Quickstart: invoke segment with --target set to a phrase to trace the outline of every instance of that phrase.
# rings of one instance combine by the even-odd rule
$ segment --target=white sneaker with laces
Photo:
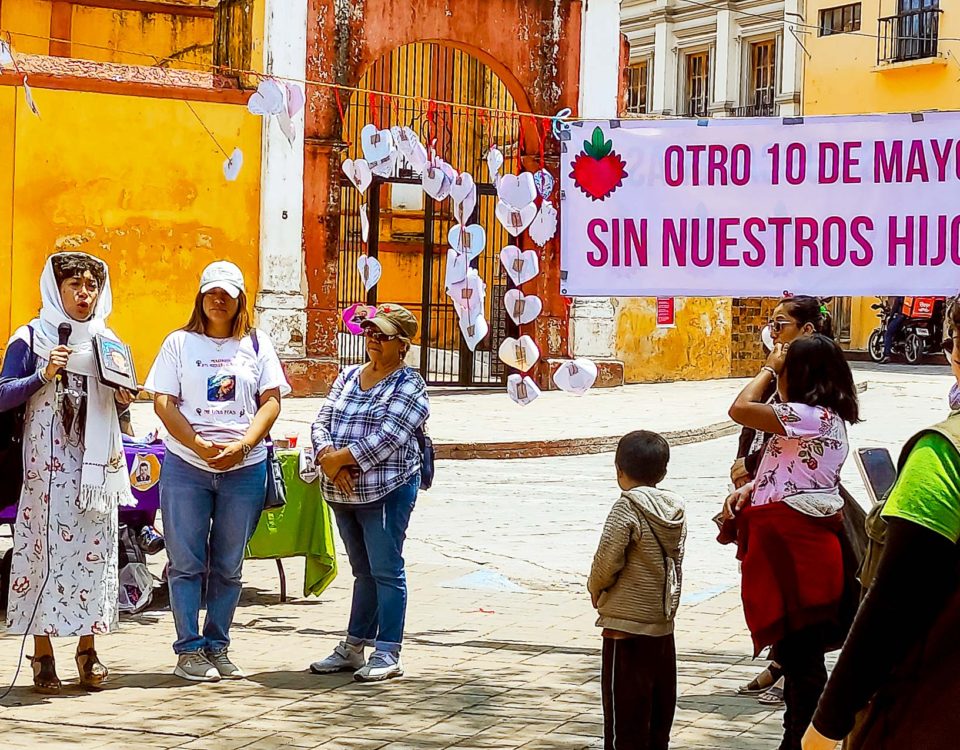
[[[198,651],[179,654],[177,666],[174,671],[175,675],[184,679],[197,682],[216,682],[220,680],[221,676],[218,670],[206,657],[203,653]]]
[[[353,672],[364,666],[365,662],[363,645],[353,645],[342,640],[331,654],[323,660],[312,663],[310,667],[311,672],[315,674],[330,674],[349,671]]]
[[[400,654],[377,650],[370,657],[366,664],[354,673],[354,680],[362,682],[373,682],[402,677],[404,673]]]

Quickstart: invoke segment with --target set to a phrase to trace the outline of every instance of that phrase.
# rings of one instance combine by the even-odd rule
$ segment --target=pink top
[[[785,436],[775,435],[769,440],[757,472],[752,504],[758,506],[782,500],[786,497],[806,491],[833,491],[839,486],[841,469],[850,449],[845,422],[835,413],[823,407],[794,403],[775,403],[772,407],[786,432]]]

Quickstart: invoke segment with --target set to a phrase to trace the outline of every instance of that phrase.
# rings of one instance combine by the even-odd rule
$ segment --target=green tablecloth
[[[246,550],[246,559],[275,559],[305,556],[304,596],[319,596],[336,576],[337,571],[332,514],[324,500],[318,480],[308,484],[302,481],[299,475],[299,450],[278,451],[286,483],[286,505],[280,509],[263,513],[257,528]]]

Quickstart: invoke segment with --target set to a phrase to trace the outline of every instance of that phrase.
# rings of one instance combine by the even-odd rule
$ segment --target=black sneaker
[[[148,555],[154,555],[165,549],[165,542],[163,536],[152,526],[148,525],[143,527],[137,537],[137,542],[140,548]]]

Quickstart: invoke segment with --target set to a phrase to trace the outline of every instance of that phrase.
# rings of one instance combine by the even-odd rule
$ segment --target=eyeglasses
[[[398,338],[396,335],[388,335],[370,326],[364,329],[364,333],[365,337],[378,342],[382,342],[394,340]]]
[[[768,323],[770,329],[772,333],[776,334],[780,332],[784,328],[791,325],[796,325],[793,321],[785,320],[773,320]]]

